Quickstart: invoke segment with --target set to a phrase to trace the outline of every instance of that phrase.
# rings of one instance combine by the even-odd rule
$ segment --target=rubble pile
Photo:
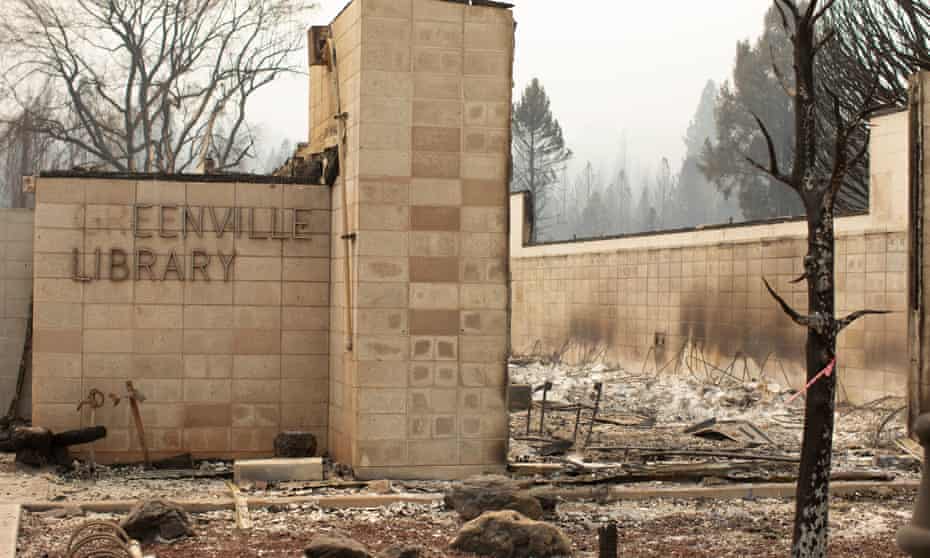
[[[589,463],[608,462],[687,462],[749,457],[776,471],[790,471],[799,452],[803,427],[803,396],[790,401],[796,392],[770,379],[743,378],[714,368],[700,375],[690,371],[637,374],[603,365],[572,366],[561,363],[522,362],[510,365],[511,384],[532,386],[534,403],[529,411],[514,411],[511,415],[512,442],[510,457],[513,462],[565,461],[565,454]],[[916,476],[919,456],[906,448],[905,399],[886,397],[862,406],[840,405],[837,410],[834,446],[838,470],[874,470],[892,468],[902,474]]]

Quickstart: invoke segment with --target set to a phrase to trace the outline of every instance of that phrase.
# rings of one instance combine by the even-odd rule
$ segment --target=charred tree
[[[868,141],[859,137],[869,116],[888,105],[881,98],[879,77],[869,77],[864,89],[857,85],[867,72],[868,66],[857,64],[865,71],[825,80],[817,73],[817,61],[827,45],[836,38],[836,30],[822,24],[837,0],[812,0],[804,4],[793,0],[773,0],[783,28],[790,38],[793,50],[794,85],[788,90],[794,106],[795,128],[793,142],[793,159],[790,170],[781,168],[773,139],[762,119],[753,115],[767,146],[768,165],[749,158],[751,164],[792,189],[799,195],[806,210],[808,229],[808,252],[804,261],[804,275],[795,282],[806,281],[808,286],[808,313],[804,315],[794,309],[766,282],[766,287],[792,321],[807,329],[806,354],[807,377],[810,387],[807,393],[804,430],[797,488],[792,554],[796,558],[825,557],[827,551],[829,498],[837,377],[836,338],[841,331],[863,316],[881,311],[863,310],[841,319],[835,317],[835,240],[834,219],[837,197],[852,170],[867,156]],[[832,155],[830,169],[818,164],[825,154]],[[855,97],[841,93],[854,89],[859,93]],[[831,107],[827,114],[817,106]]]

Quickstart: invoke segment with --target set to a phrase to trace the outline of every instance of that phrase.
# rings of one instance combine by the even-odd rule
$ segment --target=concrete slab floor
[[[21,508],[20,504],[0,504],[0,558],[15,558],[16,554],[16,546],[18,537]]]

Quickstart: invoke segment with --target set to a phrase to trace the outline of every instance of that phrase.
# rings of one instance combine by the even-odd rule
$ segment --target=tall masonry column
[[[508,189],[514,21],[508,4],[483,1],[478,5],[446,0],[353,0],[328,28],[311,30],[311,142],[303,150],[315,155],[339,147],[341,173],[332,191],[333,223],[331,345],[330,444],[336,459],[352,465],[361,478],[452,478],[501,470],[506,462],[508,431],[506,381],[508,342]]]

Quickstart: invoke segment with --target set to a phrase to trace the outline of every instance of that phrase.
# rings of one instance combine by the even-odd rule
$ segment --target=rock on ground
[[[317,442],[316,438],[312,433],[296,431],[280,432],[274,440],[274,449],[275,457],[282,458],[294,458],[315,457],[317,449]]]
[[[452,543],[452,547],[457,550],[495,558],[542,558],[571,556],[571,543],[568,537],[557,527],[546,522],[534,521],[514,511],[487,512],[464,525]]]
[[[344,537],[333,537],[321,536],[313,539],[305,551],[304,554],[306,558],[373,558],[364,545],[352,539]]]
[[[489,475],[474,477],[455,484],[443,495],[446,506],[456,510],[464,520],[469,521],[488,511],[514,510],[531,519],[539,519],[543,517],[544,511],[540,501],[521,489],[518,483],[506,477]]]
[[[427,552],[425,548],[419,546],[401,545],[396,545],[388,548],[381,553],[381,558],[424,558],[427,556]]]
[[[147,543],[159,539],[169,541],[195,535],[189,516],[181,508],[170,502],[162,500],[150,500],[137,503],[122,522],[121,526],[131,538]]]

